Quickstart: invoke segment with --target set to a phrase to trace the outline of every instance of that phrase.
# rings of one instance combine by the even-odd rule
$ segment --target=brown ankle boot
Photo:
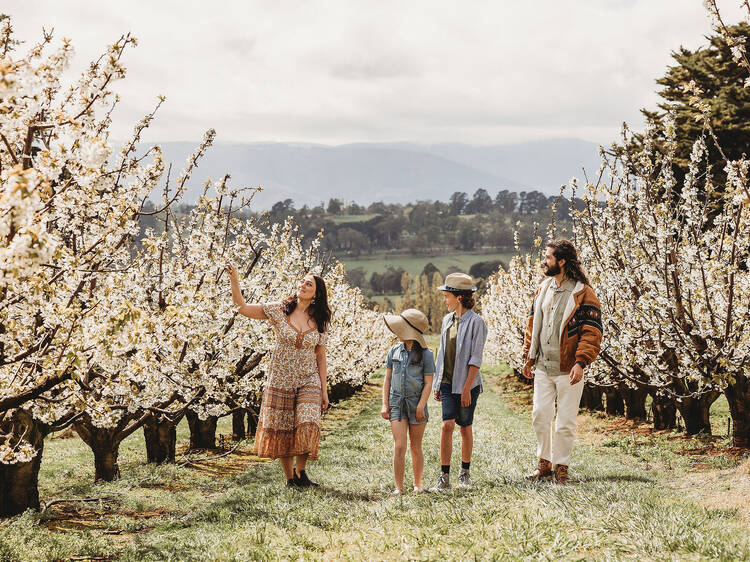
[[[548,460],[540,458],[538,462],[538,466],[536,470],[525,477],[528,480],[538,480],[550,477],[554,475],[551,462]]]
[[[554,469],[554,473],[555,481],[562,484],[567,483],[569,479],[568,470],[568,465],[556,465]]]

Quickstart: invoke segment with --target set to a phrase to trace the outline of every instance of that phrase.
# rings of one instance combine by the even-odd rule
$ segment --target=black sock
[[[470,468],[470,460],[469,462],[465,462],[463,460],[461,464],[462,468],[468,471]]]
[[[450,465],[441,465],[441,469],[442,473],[447,474],[450,472]]]

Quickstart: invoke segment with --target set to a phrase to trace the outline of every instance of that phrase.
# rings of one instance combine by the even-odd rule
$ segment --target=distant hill
[[[511,145],[475,146],[456,144],[423,145],[412,143],[355,144],[335,146],[287,143],[216,143],[201,161],[186,196],[186,202],[194,202],[201,191],[201,184],[208,178],[217,179],[228,173],[232,175],[231,184],[236,187],[261,185],[265,189],[256,199],[257,208],[268,208],[277,201],[290,198],[298,205],[316,205],[333,197],[364,204],[375,201],[398,202],[421,200],[447,200],[454,191],[466,191],[470,197],[477,188],[484,188],[493,196],[500,188],[514,191],[535,190],[553,194],[574,175],[581,176],[581,166],[594,170],[598,167],[597,144],[575,139],[559,139]],[[166,160],[178,167],[183,165],[197,144],[185,142],[161,142]]]
[[[441,144],[424,147],[425,151],[448,158],[454,161],[494,175],[501,174],[529,188],[536,189],[549,194],[557,193],[561,185],[567,184],[573,176],[582,178],[582,166],[590,178],[599,167],[600,161],[598,153],[599,145],[594,143],[577,139],[551,139],[510,145],[488,146],[474,146],[458,144]]]

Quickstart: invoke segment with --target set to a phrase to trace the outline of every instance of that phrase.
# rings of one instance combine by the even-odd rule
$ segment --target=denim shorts
[[[403,419],[407,419],[410,425],[423,424],[427,422],[429,417],[427,405],[424,409],[425,417],[422,421],[417,421],[416,414],[419,399],[401,398],[392,394],[389,399],[390,407],[390,421],[399,421]]]
[[[471,426],[473,422],[474,413],[480,391],[479,385],[471,389],[471,404],[467,407],[461,406],[461,394],[456,394],[452,393],[452,385],[447,383],[441,383],[440,390],[442,409],[442,420],[456,420],[457,425],[462,426]]]

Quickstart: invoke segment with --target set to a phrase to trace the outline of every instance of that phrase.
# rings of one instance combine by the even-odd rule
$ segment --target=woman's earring
[[[311,301],[312,306],[313,305],[316,304],[316,300],[314,297]]]

